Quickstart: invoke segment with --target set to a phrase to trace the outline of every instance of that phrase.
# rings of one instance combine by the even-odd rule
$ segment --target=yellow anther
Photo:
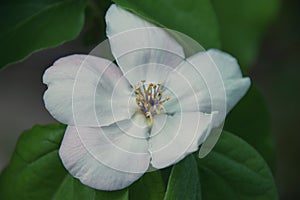
[[[165,102],[170,100],[169,96],[168,98],[167,96],[164,100],[160,100],[159,103],[159,104],[163,104]]]
[[[152,90],[153,84],[152,83],[150,84],[149,85],[147,89],[146,94],[149,94],[150,90]]]
[[[140,96],[144,96],[143,92],[142,92],[141,88],[140,88],[136,90]]]
[[[152,83],[146,84],[145,85],[146,80],[142,80],[141,82],[136,85],[135,90],[136,98],[136,102],[140,109],[147,119],[147,123],[152,126],[153,120],[153,116],[157,114],[160,114],[165,109],[160,105],[162,104],[170,99],[169,97],[165,97],[162,101],[162,96],[163,90],[160,90],[160,86],[162,85],[162,81],[157,84]]]
[[[151,112],[149,111],[145,113],[146,118],[147,117],[150,117],[151,116]]]

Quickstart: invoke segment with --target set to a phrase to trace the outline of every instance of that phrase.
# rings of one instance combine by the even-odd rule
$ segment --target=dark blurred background
[[[274,135],[276,143],[276,164],[275,175],[281,198],[284,200],[292,200],[300,199],[300,132],[298,128],[300,120],[300,0],[283,0],[280,12],[278,17],[271,27],[268,31],[261,46],[259,57],[251,72],[251,76],[256,82],[262,90],[269,110],[271,115],[271,119],[272,131]]]
[[[265,34],[259,52],[259,56],[249,74],[262,92],[269,110],[271,119],[272,132],[276,145],[276,154],[275,175],[276,181],[280,194],[281,200],[296,200],[300,199],[300,131],[298,131],[298,127],[300,116],[300,0],[284,0],[281,4],[280,12],[276,20],[272,22],[271,26]],[[35,53],[25,60],[19,63],[6,68],[0,72],[0,89],[1,93],[0,102],[0,169],[1,171],[9,160],[12,153],[18,137],[24,129],[29,129],[35,124],[44,124],[56,122],[45,109],[43,104],[42,97],[45,87],[42,83],[42,75],[45,69],[51,65],[57,58],[74,53],[88,53],[93,47],[93,45],[87,45],[86,41],[83,36],[89,29],[89,24],[86,24],[81,35],[75,40],[66,43],[59,47],[45,50]],[[98,38],[100,41],[102,36],[94,36]]]

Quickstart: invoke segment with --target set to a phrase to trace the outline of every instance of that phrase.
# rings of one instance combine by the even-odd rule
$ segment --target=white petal
[[[139,70],[135,67],[151,63],[154,63],[166,66],[168,68],[174,68],[181,62],[184,57],[184,52],[181,46],[164,30],[144,20],[128,11],[125,10],[115,5],[112,5],[107,12],[106,16],[107,32],[112,52],[123,72],[128,79],[133,85],[137,83],[137,77],[140,80],[146,79],[145,74],[151,73],[152,69],[155,65],[148,66],[142,68],[142,72],[138,71],[136,76],[132,71]],[[159,74],[156,71],[155,74]],[[152,81],[151,79],[146,81]]]
[[[210,56],[214,63],[218,68],[219,69],[222,76],[224,80],[233,79],[242,78],[242,74],[240,68],[240,67],[237,61],[234,57],[227,53],[221,51],[217,49],[209,49],[207,52],[209,56]]]
[[[77,178],[83,183],[91,187],[102,190],[116,190],[124,188],[128,186],[144,174],[148,168],[150,160],[150,156],[148,152],[148,144],[146,139],[136,138],[123,133],[122,130],[131,131],[140,131],[145,133],[147,132],[145,128],[137,127],[133,128],[129,119],[121,125],[121,128],[115,124],[108,127],[98,128],[77,127],[69,126],[66,131],[59,153],[63,163],[66,168],[73,176]]]
[[[189,58],[176,68],[176,69],[168,78],[166,85],[170,88],[172,88],[173,93],[176,94],[177,101],[172,101],[168,102],[164,105],[168,113],[169,112],[189,112],[198,110],[202,112],[209,113],[216,111],[219,113],[214,116],[215,126],[218,126],[224,119],[226,115],[247,91],[250,85],[250,81],[249,78],[243,78],[239,66],[234,58],[227,54],[217,50],[210,50],[206,52],[200,52]],[[186,77],[181,80],[187,80],[187,84],[183,81],[179,81],[179,76]],[[184,86],[189,84],[191,87]],[[196,96],[197,102],[193,96]]]
[[[176,114],[173,116],[161,114],[154,117],[153,126],[151,132],[151,136],[149,140],[149,151],[150,151],[152,160],[151,161],[152,166],[159,169],[172,165],[184,158],[188,154],[192,152],[197,150],[199,145],[202,143],[207,134],[210,130],[210,124],[212,118],[210,114],[205,114],[198,112],[191,112],[185,113]]]
[[[165,83],[164,84],[164,88],[163,97],[167,97],[166,96],[170,97],[170,100],[164,103],[163,105],[167,113],[170,114],[181,112],[192,112],[199,111],[200,109],[199,103],[199,99],[197,87],[199,87],[193,82],[190,81],[191,77],[188,76],[180,71],[176,70],[170,73]],[[201,81],[200,79],[197,84]]]
[[[242,75],[240,68],[240,67],[236,59],[230,55],[226,53],[216,49],[211,49],[207,51],[209,55],[212,59],[220,71],[222,78],[223,78],[226,91],[227,111],[227,113],[231,111],[232,109],[241,98],[245,95],[249,88],[251,84],[249,77],[243,78]]]
[[[44,99],[46,107],[51,114],[58,120],[63,123],[71,125],[88,126],[97,126],[108,125],[116,121],[130,118],[134,111],[135,105],[131,98],[131,91],[130,84],[126,81],[121,72],[112,62],[95,56],[79,55],[72,55],[67,57],[62,58],[57,61],[49,68],[46,71],[43,78],[44,83],[48,85],[48,89],[44,95]]]

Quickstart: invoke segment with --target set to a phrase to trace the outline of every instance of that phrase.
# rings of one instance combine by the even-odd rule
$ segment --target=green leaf
[[[44,48],[53,47],[61,44],[64,42],[75,38],[80,32],[84,22],[84,10],[86,6],[86,0],[31,0],[27,1],[15,0],[6,0],[1,1],[0,12],[0,26],[1,24],[0,41],[1,45],[0,50],[1,57],[0,58],[0,69],[8,64],[15,62],[25,58],[27,56],[36,51]]]
[[[230,53],[239,59],[239,63],[240,62],[243,69],[248,69],[252,65],[255,60],[259,50],[260,44],[265,32],[270,24],[277,14],[279,9],[279,0],[254,0],[250,1],[244,0],[212,0],[213,5],[219,22],[220,28],[220,35],[221,39],[222,49]]]
[[[104,20],[105,16],[107,10],[112,2],[110,1],[112,0],[100,0],[102,1],[89,0],[85,12],[85,18],[84,31],[82,36],[83,42],[84,40],[84,45],[88,46],[90,45],[95,46],[102,42],[102,41],[106,39],[106,32],[105,27],[106,29],[105,18]]]
[[[207,48],[215,47],[216,48],[220,46],[218,27],[215,14],[211,5],[210,0],[200,0],[196,1],[192,0],[165,0],[157,2],[153,2],[152,0],[112,0],[119,5],[134,12],[135,13],[151,21],[167,28],[175,30],[183,33],[191,37],[198,42],[203,46]]]
[[[240,200],[274,200],[278,199],[276,189],[272,175],[267,165],[263,159],[254,148],[253,148],[240,138],[227,132],[223,131],[223,132],[218,142],[211,153],[203,159],[197,159],[200,179],[201,184],[202,198],[206,200],[217,200],[221,199]]]
[[[0,199],[15,200],[62,200],[82,200],[128,200],[128,193],[127,189],[115,192],[98,191],[81,184],[80,181],[72,177],[64,168],[61,162],[58,154],[58,150],[66,127],[62,125],[49,125],[47,126],[36,126],[22,134],[18,142],[13,156],[9,165],[0,176]]]
[[[153,171],[155,172],[151,172],[147,173],[140,179],[131,186],[130,185],[129,194],[129,199],[132,200],[142,200],[140,199],[147,200],[163,200],[165,191],[165,188],[164,183],[162,179],[160,171]]]
[[[262,155],[269,165],[272,168],[275,159],[274,146],[274,142],[271,133],[270,128],[270,124],[268,111],[264,100],[259,90],[253,84],[250,89],[246,95],[237,105],[231,112],[227,117],[226,120],[224,129],[234,133],[245,140],[257,150]]]
[[[176,199],[181,200],[197,200],[201,199],[200,183],[199,180],[198,175],[197,164],[192,154],[177,164],[173,166],[169,180],[169,181],[165,197],[165,200],[172,200]]]

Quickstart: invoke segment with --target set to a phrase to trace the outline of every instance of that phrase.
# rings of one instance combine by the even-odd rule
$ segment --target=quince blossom
[[[66,169],[83,183],[94,188],[104,190],[117,190],[127,187],[142,176],[150,167],[160,169],[170,166],[178,162],[188,155],[198,150],[200,145],[205,141],[212,129],[219,126],[224,120],[226,115],[243,96],[249,88],[250,82],[249,78],[243,78],[238,63],[232,56],[215,49],[199,52],[187,58],[182,47],[178,43],[168,32],[113,4],[106,13],[107,33],[112,53],[118,65],[107,59],[90,55],[71,55],[58,60],[44,73],[43,82],[49,86],[44,95],[45,105],[49,112],[59,121],[68,125],[59,152],[60,157]]]

